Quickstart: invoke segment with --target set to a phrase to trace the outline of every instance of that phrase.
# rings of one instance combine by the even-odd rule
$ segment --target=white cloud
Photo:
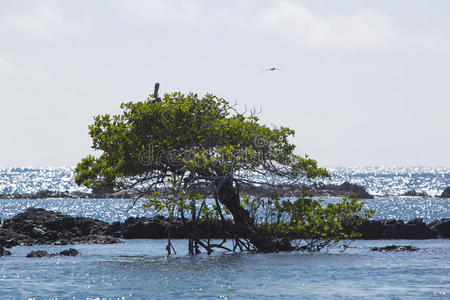
[[[367,48],[377,46],[384,46],[395,40],[399,34],[392,22],[387,16],[379,12],[371,11],[360,11],[349,15],[337,14],[319,15],[309,10],[300,4],[289,1],[280,1],[274,6],[263,11],[260,16],[262,22],[271,28],[284,33],[301,45],[316,48],[331,48],[354,49]]]
[[[50,35],[61,28],[64,24],[64,17],[62,11],[57,8],[53,3],[45,2],[29,10],[15,12],[6,15],[1,19],[0,24],[5,28],[18,31],[33,36],[46,36]]]
[[[317,49],[342,49],[349,50],[372,49],[384,49],[390,51],[405,53],[417,53],[450,54],[450,37],[447,32],[433,32],[425,28],[421,31],[410,31],[406,28],[401,27],[399,23],[382,12],[376,11],[362,10],[349,14],[315,13],[299,3],[288,0],[276,1],[273,6],[263,9],[259,15],[259,21],[267,31],[275,31],[276,35],[283,34],[299,45]]]

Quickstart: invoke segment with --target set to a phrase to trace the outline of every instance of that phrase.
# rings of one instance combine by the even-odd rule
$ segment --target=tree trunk
[[[222,183],[215,183],[219,190],[218,193],[218,198],[221,204],[223,204],[232,214],[236,227],[236,233],[238,236],[249,240],[258,251],[263,252],[276,252],[279,250],[276,242],[271,239],[265,231],[255,226],[253,221],[250,217],[249,212],[240,205],[240,200],[239,195],[235,187],[233,187],[233,180],[229,178]]]

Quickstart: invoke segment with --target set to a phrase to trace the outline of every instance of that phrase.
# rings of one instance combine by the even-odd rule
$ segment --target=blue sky
[[[242,0],[228,1],[150,0],[112,1],[4,1],[0,3],[0,81],[1,99],[0,122],[2,139],[0,166],[72,166],[92,150],[87,128],[96,114],[120,113],[119,104],[124,101],[146,99],[156,81],[161,83],[161,92],[192,91],[201,94],[211,92],[243,107],[261,108],[261,119],[268,124],[289,126],[297,132],[294,139],[300,154],[308,153],[322,165],[345,166],[437,166],[450,167],[450,87],[450,1],[331,1],[317,0],[306,1],[284,0],[280,1]],[[283,68],[278,72],[268,72],[263,70],[273,66]]]

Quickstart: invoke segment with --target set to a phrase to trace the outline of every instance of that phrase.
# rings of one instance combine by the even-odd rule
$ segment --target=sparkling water
[[[275,254],[215,252],[211,255],[202,254],[194,257],[187,256],[187,240],[175,240],[174,244],[177,254],[167,258],[164,240],[124,240],[125,244],[103,245],[86,245],[13,247],[11,256],[0,257],[0,299],[195,299],[199,298],[240,299],[319,299],[338,298],[369,299],[378,298],[401,299],[434,298],[448,299],[450,294],[450,239],[437,239],[433,240],[400,240],[356,241],[344,253],[338,248],[326,253],[313,254],[297,253],[279,253]],[[347,181],[364,185],[373,195],[397,195],[413,189],[433,195],[440,194],[449,184],[449,168],[360,168],[356,169],[330,168],[334,178],[328,183],[340,183]],[[131,209],[132,199],[37,199],[33,200],[0,200],[0,219],[10,218],[28,207],[40,207],[75,216],[86,216],[110,222],[124,220],[130,216],[151,216],[153,212],[145,212],[140,208],[141,202]],[[58,191],[87,191],[73,183],[73,168],[48,168],[44,169],[16,168],[11,169],[0,169],[0,194],[31,193],[46,189]],[[427,221],[449,217],[449,199],[389,196],[366,200],[366,207],[376,210],[375,219],[393,218],[407,220],[420,217]],[[57,253],[72,246],[82,253],[78,257],[25,258],[26,254],[34,250],[45,250],[51,253]],[[393,253],[370,252],[370,248],[386,246],[391,244],[416,246],[422,250],[415,252]],[[325,202],[336,202],[337,198],[324,198]]]
[[[330,180],[321,180],[325,183],[341,184],[346,181],[364,186],[371,194],[380,196],[387,195],[399,195],[411,190],[416,190],[416,192],[424,192],[431,196],[440,195],[444,189],[450,185],[450,168],[440,168],[422,167],[410,168],[388,167],[367,167],[363,168],[359,167],[349,168],[327,167],[332,176]],[[74,181],[73,168],[0,168],[0,194],[27,193],[34,193],[40,190],[65,191],[74,192],[76,191],[85,192],[89,191],[86,188],[77,186]]]
[[[68,215],[89,217],[105,221],[109,223],[117,221],[123,221],[130,217],[147,217],[156,216],[155,212],[142,210],[143,201],[139,201],[133,206],[133,199],[26,199],[22,200],[10,199],[5,200],[0,200],[0,219],[4,220],[24,211],[27,207],[43,208],[48,210],[57,211]],[[450,218],[450,200],[445,198],[398,197],[390,197],[388,198],[379,198],[362,200],[365,202],[365,208],[376,210],[373,219],[399,219],[407,221],[417,218],[422,218],[426,222],[430,222],[437,219]],[[324,203],[340,201],[340,198],[316,198],[324,201]]]

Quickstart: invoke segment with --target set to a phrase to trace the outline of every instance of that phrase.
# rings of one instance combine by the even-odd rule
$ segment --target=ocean
[[[340,184],[346,181],[364,186],[370,194],[378,196],[391,195],[399,195],[411,190],[416,190],[416,192],[424,192],[431,196],[440,195],[444,189],[450,185],[450,168],[416,167],[403,168],[401,167],[358,167],[348,168],[340,167],[327,167],[332,177],[328,180],[323,180],[324,183],[331,183]],[[34,193],[42,190],[65,191],[74,192],[76,191],[85,192],[89,191],[86,188],[77,186],[74,181],[73,171],[74,167],[44,168],[30,168],[23,167],[19,168],[0,168],[0,194],[29,193]]]
[[[448,299],[450,294],[450,239],[435,239],[431,240],[396,240],[356,241],[344,253],[339,247],[328,252],[310,254],[293,252],[272,254],[215,252],[211,255],[203,254],[193,257],[187,256],[187,240],[175,240],[176,255],[166,256],[165,240],[124,240],[124,244],[104,245],[86,245],[13,247],[11,256],[0,257],[0,299],[198,299],[264,299],[385,298],[389,299],[434,298]],[[339,184],[347,180],[364,186],[377,198],[364,200],[366,207],[376,210],[375,219],[393,218],[407,220],[419,217],[427,221],[450,217],[449,206],[450,199],[431,197],[404,197],[399,195],[412,189],[432,196],[439,195],[450,183],[450,168],[329,168],[334,178],[327,182]],[[40,207],[75,216],[88,216],[109,222],[122,221],[130,216],[152,216],[152,211],[144,212],[138,205],[130,210],[131,199],[58,199],[4,200],[0,201],[0,219],[5,220],[23,211],[28,207]],[[45,189],[60,191],[87,191],[73,184],[73,168],[2,168],[0,172],[0,194],[17,193],[30,193]],[[54,253],[70,247],[75,248],[82,253],[78,257],[24,258],[31,250],[43,250]],[[415,252],[389,253],[372,252],[369,248],[384,246],[392,244],[416,246],[422,250]],[[325,202],[339,201],[335,198],[324,198]]]

